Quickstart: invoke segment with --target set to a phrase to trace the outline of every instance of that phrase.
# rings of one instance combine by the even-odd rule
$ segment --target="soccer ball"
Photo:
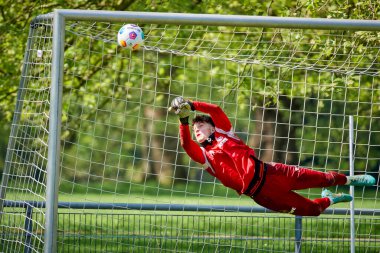
[[[144,34],[142,30],[138,25],[132,24],[127,24],[120,28],[120,29],[118,33],[118,38],[117,36],[118,43],[121,47],[128,48],[132,50],[136,50],[141,46],[143,45],[144,39]]]

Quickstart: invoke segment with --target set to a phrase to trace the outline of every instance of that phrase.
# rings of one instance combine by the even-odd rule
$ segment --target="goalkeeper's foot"
[[[347,180],[346,185],[357,186],[371,186],[376,184],[376,180],[373,176],[369,175],[358,175],[354,176],[347,176]]]
[[[348,194],[340,193],[333,193],[330,191],[326,189],[324,189],[321,194],[324,199],[326,197],[330,199],[331,206],[333,204],[335,204],[341,202],[349,202],[353,200],[352,196]]]

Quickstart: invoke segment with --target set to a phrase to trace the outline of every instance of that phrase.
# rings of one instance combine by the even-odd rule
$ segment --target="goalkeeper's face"
[[[214,128],[211,124],[204,122],[196,122],[195,124],[194,122],[193,128],[195,136],[196,139],[198,143],[201,143],[205,141],[211,134],[215,132],[215,126]]]

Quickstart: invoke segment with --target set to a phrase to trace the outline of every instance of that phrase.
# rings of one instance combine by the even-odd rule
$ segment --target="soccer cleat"
[[[357,186],[371,186],[376,184],[376,180],[373,176],[369,175],[358,175],[354,176],[347,176],[347,180],[346,185]]]
[[[321,194],[324,199],[326,197],[330,199],[330,203],[333,204],[335,204],[341,202],[349,202],[353,200],[352,196],[348,194],[340,193],[333,193],[330,191],[326,189],[324,189]]]

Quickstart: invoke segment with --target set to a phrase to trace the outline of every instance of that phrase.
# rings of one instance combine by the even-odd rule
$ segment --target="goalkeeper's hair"
[[[194,124],[199,122],[208,123],[212,125],[214,128],[215,126],[215,125],[211,117],[207,115],[197,115],[197,116],[193,118],[192,123],[193,126]]]

